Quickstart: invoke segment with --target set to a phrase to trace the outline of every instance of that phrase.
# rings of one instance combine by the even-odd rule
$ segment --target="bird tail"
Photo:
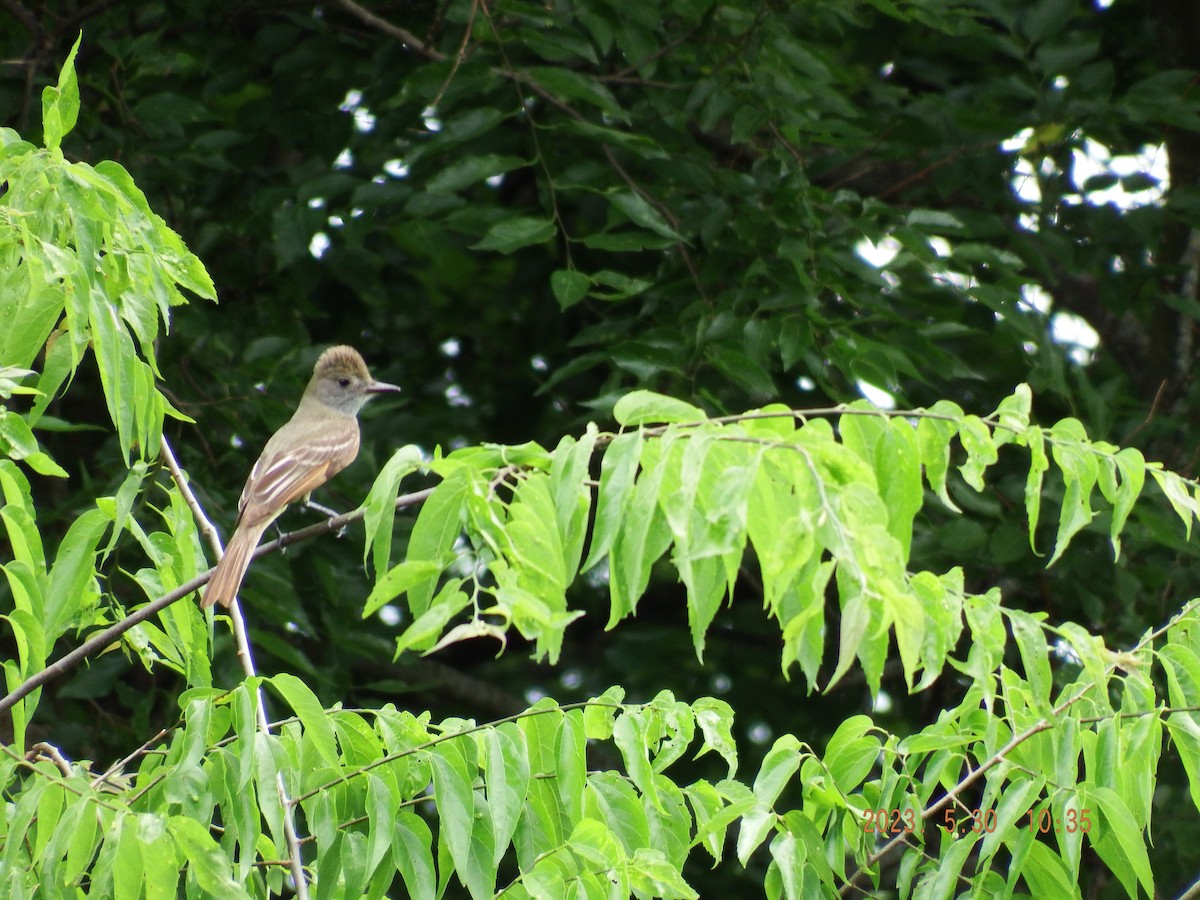
[[[231,606],[239,589],[254,552],[268,523],[251,526],[244,524],[236,528],[208,583],[200,603],[202,609],[210,607],[217,603],[227,608]]]

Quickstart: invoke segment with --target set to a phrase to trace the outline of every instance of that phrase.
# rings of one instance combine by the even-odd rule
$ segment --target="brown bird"
[[[361,355],[352,347],[341,345],[326,349],[317,360],[313,375],[292,418],[271,437],[251,471],[241,495],[236,528],[206,588],[199,606],[204,609],[218,603],[229,608],[238,592],[253,553],[267,527],[297,498],[305,497],[354,460],[360,443],[357,413],[375,394],[401,391],[397,386],[373,380]]]

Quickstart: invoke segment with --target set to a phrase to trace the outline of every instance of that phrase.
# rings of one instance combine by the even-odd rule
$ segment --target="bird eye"
[[[351,382],[350,378],[346,377],[340,377],[337,382],[340,387],[345,388],[349,387]]]

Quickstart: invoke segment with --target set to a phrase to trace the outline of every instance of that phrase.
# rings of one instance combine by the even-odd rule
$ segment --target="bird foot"
[[[304,503],[305,508],[312,509],[319,512],[331,520],[342,514],[331,508],[325,506],[310,499],[306,499]],[[346,533],[346,526],[342,525],[336,533],[336,537],[340,538]]]

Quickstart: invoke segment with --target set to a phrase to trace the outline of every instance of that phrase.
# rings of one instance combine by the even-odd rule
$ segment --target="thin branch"
[[[1178,900],[1197,900],[1200,896],[1200,880],[1196,880],[1183,894],[1179,896]]]
[[[177,727],[179,723],[168,728],[164,728],[132,752],[110,765],[102,774],[95,776],[92,780],[91,785],[94,789],[98,789],[103,785],[110,782],[121,773],[132,762],[142,756],[148,754],[151,748],[165,738]]]
[[[351,0],[337,0],[338,4],[365,23],[379,30],[406,45],[422,56],[434,62],[441,62],[446,60],[446,55],[427,45],[412,33],[378,16]]]
[[[454,58],[454,62],[441,87],[430,103],[430,107],[436,109],[466,56],[469,40],[481,0],[472,0],[470,15],[463,31],[463,37],[457,52]]]
[[[276,772],[276,790],[282,815],[285,840],[288,846],[293,886],[299,900],[307,900],[309,894],[300,841],[295,826],[294,804],[289,797],[282,770]],[[163,434],[161,446],[163,457],[178,488],[183,495],[202,535],[206,537],[216,557],[221,558],[224,552],[218,533],[190,488],[187,477],[178,463],[167,438]],[[250,643],[238,600],[235,596],[228,610],[237,649],[237,654],[247,679],[252,678],[257,674]],[[267,737],[271,734],[264,691],[261,685],[255,691],[255,710],[258,730]]]
[[[66,779],[73,775],[71,765],[58,748],[47,742],[38,742],[30,746],[28,757],[50,759]]]
[[[224,553],[217,530],[205,513],[190,487],[190,483],[178,463],[167,437],[163,435],[161,439],[161,448],[164,460],[171,476],[183,496],[197,523],[201,536],[206,539],[214,555],[218,558]]]
[[[607,78],[599,78],[603,81],[612,80],[623,80],[650,63],[666,55],[682,44],[691,40],[701,26],[696,25],[641,59],[625,67]]]
[[[33,675],[0,700],[0,714],[6,713],[18,702],[40,687],[69,671],[85,659],[98,654],[131,628],[152,617],[173,603],[193,592],[207,582],[212,570],[198,576],[131,613],[118,622],[91,637],[78,647]]]

